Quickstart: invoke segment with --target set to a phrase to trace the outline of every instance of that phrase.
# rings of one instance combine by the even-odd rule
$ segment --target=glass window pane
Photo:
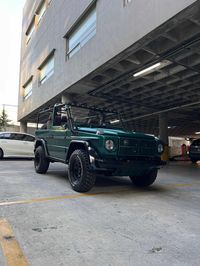
[[[91,12],[74,31],[69,37],[68,40],[68,56],[70,57],[73,55],[90,40],[96,33],[96,9],[93,9]]]
[[[18,140],[22,141],[24,137],[24,135],[22,134],[17,134],[13,133],[12,135],[11,133],[11,138],[14,140]]]
[[[50,57],[48,61],[44,64],[40,71],[40,83],[43,84],[49,77],[53,75],[54,71],[54,56],[53,56],[51,57]]]
[[[11,133],[4,133],[4,139],[10,139],[11,135]]]
[[[24,88],[24,98],[25,100],[29,98],[32,94],[32,79],[31,82],[30,80]]]
[[[35,138],[29,135],[24,135],[24,137],[23,141],[27,141],[34,142],[35,140]]]
[[[26,34],[27,38],[26,36],[27,40],[26,38],[26,43],[28,43],[29,42],[34,31],[34,21],[33,21],[30,26]]]
[[[39,23],[43,16],[46,10],[46,4],[44,0],[43,2],[37,14],[38,14],[38,23]]]

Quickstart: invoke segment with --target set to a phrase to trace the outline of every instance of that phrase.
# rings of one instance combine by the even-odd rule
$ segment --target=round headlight
[[[114,142],[111,140],[106,140],[105,145],[106,149],[110,151],[112,151],[114,148]]]
[[[160,144],[162,143],[158,144],[158,153],[162,153],[164,150],[164,148],[162,144]]]

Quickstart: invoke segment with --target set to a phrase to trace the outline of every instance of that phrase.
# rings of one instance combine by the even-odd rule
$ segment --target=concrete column
[[[168,120],[167,113],[163,113],[159,114],[159,136],[161,140],[162,142],[163,140],[164,146],[165,144],[163,155],[162,153],[161,159],[165,161],[168,161],[169,159],[169,148],[168,144],[169,146],[168,133]]]
[[[27,122],[25,121],[21,122],[20,123],[20,132],[27,133]]]
[[[159,115],[159,136],[162,141],[167,145],[169,144],[168,137],[168,118],[166,113],[162,113],[160,114]]]

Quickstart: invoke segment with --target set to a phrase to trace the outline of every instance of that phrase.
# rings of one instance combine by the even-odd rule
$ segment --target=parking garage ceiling
[[[92,73],[68,89],[67,93],[75,95],[79,93],[79,101],[90,106],[98,106],[106,108],[118,110],[122,112],[126,121],[133,130],[149,133],[158,134],[158,117],[160,113],[167,113],[169,126],[169,135],[176,135],[180,136],[185,135],[192,136],[195,132],[200,131],[200,14],[200,1],[196,1],[195,4],[180,13],[155,30]]]

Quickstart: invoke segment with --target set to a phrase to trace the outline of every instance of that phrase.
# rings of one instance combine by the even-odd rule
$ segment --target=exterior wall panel
[[[96,35],[72,57],[68,61],[66,58],[66,40],[64,37],[80,17],[93,1],[91,0],[78,0],[74,1],[68,0],[52,0],[48,6],[47,10],[39,24],[36,28],[28,44],[26,44],[25,34],[41,1],[39,0],[34,1],[27,0],[24,9],[24,13],[22,33],[21,63],[18,119],[21,120],[27,115],[84,77],[133,44],[147,34],[194,2],[194,0],[183,0],[179,1],[169,0],[134,0],[125,7],[123,5],[123,0],[97,0],[96,4],[97,18],[97,22]],[[38,68],[54,48],[55,50],[55,63],[54,74],[43,84],[39,87],[39,72]],[[23,86],[32,75],[33,77],[33,87],[31,97],[24,101],[23,96]]]

